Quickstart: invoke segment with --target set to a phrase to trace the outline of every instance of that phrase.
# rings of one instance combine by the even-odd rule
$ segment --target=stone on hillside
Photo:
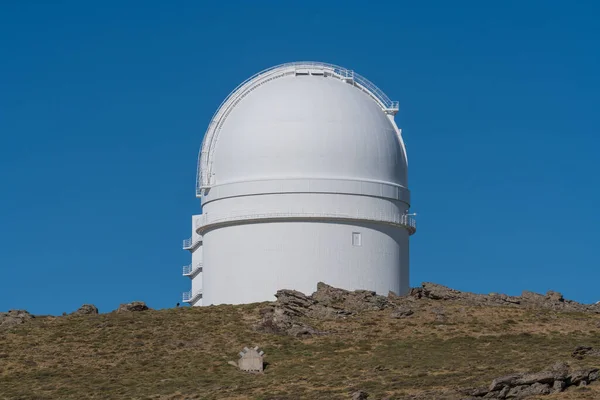
[[[561,293],[553,291],[548,291],[545,295],[528,291],[523,291],[521,296],[509,296],[504,294],[492,293],[488,295],[467,292],[463,292],[441,285],[428,282],[424,282],[421,287],[412,288],[406,299],[410,301],[415,301],[421,299],[427,299],[439,301],[453,301],[472,306],[503,306],[535,308],[581,312],[589,312],[600,314],[600,304],[583,304],[570,300],[565,300]],[[391,295],[390,299],[396,301],[401,301]]]
[[[79,309],[72,313],[74,315],[94,315],[99,313],[98,308],[92,304],[83,304]]]
[[[317,291],[310,296],[317,301],[330,305],[339,305],[343,304],[350,291],[333,287],[322,282],[317,282]]]
[[[303,322],[298,320],[296,314],[288,309],[280,307],[267,307],[259,311],[262,317],[254,326],[254,329],[261,332],[282,335],[286,335],[300,338],[324,334],[320,332]]]
[[[574,371],[568,376],[567,381],[572,385],[580,385],[583,381],[584,385],[596,379],[590,380],[590,376],[597,378],[597,372],[600,370],[597,368],[585,368]]]
[[[513,304],[517,305],[521,303],[521,299],[517,297],[511,296],[505,295],[507,294],[490,293],[487,297],[488,300],[493,303],[506,303]]]
[[[487,387],[480,387],[476,388],[469,388],[461,390],[462,393],[469,396],[476,397],[481,397],[486,395],[490,392],[489,391]]]
[[[385,296],[377,295],[375,291],[361,290],[351,291],[335,288],[320,281],[317,285],[317,291],[310,296],[319,303],[325,306],[330,306],[343,309],[350,312],[358,312],[370,310],[380,310],[393,306],[389,299]]]
[[[519,378],[521,378],[522,374],[519,373],[507,375],[494,379],[491,384],[488,390],[493,391],[501,390],[504,386],[512,387],[516,385]]]
[[[552,291],[548,291],[546,294],[546,300],[557,302],[564,302],[564,299],[563,295],[559,292]]]
[[[0,329],[6,329],[25,323],[35,317],[25,310],[10,310],[5,313],[0,313]]]
[[[367,400],[369,396],[369,394],[363,391],[357,391],[353,393],[352,394],[352,400]]]
[[[565,381],[560,380],[556,380],[553,384],[552,388],[552,392],[555,393],[559,393],[563,391],[566,386],[566,385]]]
[[[298,291],[292,290],[280,290],[274,295],[277,299],[275,306],[284,310],[287,315],[297,317],[307,317],[323,319],[342,317],[351,314],[350,312],[338,307],[323,304],[312,298]]]
[[[120,304],[119,308],[115,311],[118,313],[129,312],[137,312],[149,310],[149,308],[144,302],[138,301],[133,301],[135,302]]]
[[[415,313],[414,312],[413,310],[405,306],[400,306],[395,309],[394,309],[390,315],[391,318],[402,318],[407,317]]]
[[[272,306],[261,310],[261,320],[256,323],[254,328],[259,331],[270,333],[286,335],[297,337],[305,337],[324,334],[325,332],[318,331],[306,323],[304,319],[324,319],[343,318],[358,312],[396,307],[387,297],[378,295],[374,292],[365,290],[351,291],[335,288],[320,281],[317,286],[317,291],[310,296],[294,290],[280,290],[275,294],[276,300]]]
[[[389,300],[394,301],[407,299],[407,296],[400,296],[394,292],[393,291],[389,291],[387,296]]]
[[[550,385],[541,383],[534,383],[531,385],[522,385],[511,388],[506,394],[506,398],[524,398],[529,396],[540,395],[546,395],[552,392]]]
[[[433,283],[427,282],[422,283],[424,297],[426,297],[435,300],[451,300],[463,298],[465,294],[457,290],[449,288],[445,286]]]
[[[529,301],[536,302],[543,302],[547,299],[544,295],[537,293],[525,290],[523,292],[522,290],[521,298]]]
[[[294,290],[287,290],[279,290],[275,295],[278,305],[287,309],[290,315],[301,316],[307,316],[311,307],[315,305],[316,301],[310,297],[298,291]]]
[[[567,378],[567,371],[545,371],[532,373],[528,373],[524,374],[514,382],[518,385],[531,385],[535,383],[547,383],[551,384],[557,380],[563,380]]]
[[[508,375],[494,379],[489,388],[471,389],[464,390],[462,392],[475,398],[500,399],[522,399],[531,396],[547,395],[553,393],[560,393],[570,386],[583,386],[596,380],[599,379],[600,371],[598,368],[589,368],[577,370],[569,373],[568,365],[563,362],[555,363],[549,370],[539,372],[519,373]]]
[[[572,353],[572,357],[581,360],[588,356],[600,357],[600,349],[594,349],[593,347],[589,346],[579,346],[575,348],[575,349]]]

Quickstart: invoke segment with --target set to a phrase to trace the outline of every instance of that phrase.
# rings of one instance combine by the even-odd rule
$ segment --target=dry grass
[[[42,318],[0,334],[0,399],[305,399],[348,399],[352,391],[360,389],[370,393],[370,399],[393,398],[402,399],[421,394],[425,398],[461,398],[449,390],[464,387],[486,385],[495,377],[512,372],[542,369],[559,360],[569,361],[572,366],[588,366],[599,359],[574,360],[569,355],[576,345],[585,344],[600,347],[600,317],[596,315],[495,307],[467,307],[446,302],[424,301],[415,305],[415,314],[409,318],[391,319],[388,311],[369,312],[343,320],[319,322],[316,327],[328,331],[329,335],[303,340],[254,332],[251,327],[262,305],[184,308],[136,313],[73,317]],[[266,351],[268,364],[264,373],[259,375],[244,374],[226,362],[237,359],[237,353],[243,346],[258,345]],[[594,384],[585,390],[575,389],[545,399],[600,399],[600,384]],[[427,390],[447,390],[445,395],[427,395]],[[438,320],[434,308],[445,315],[443,323]]]

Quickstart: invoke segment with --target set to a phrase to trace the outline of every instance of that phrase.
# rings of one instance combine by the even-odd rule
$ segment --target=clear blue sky
[[[365,75],[401,105],[397,118],[408,147],[410,187],[420,230],[411,238],[411,286],[429,280],[467,291],[518,294],[524,289],[542,292],[553,288],[582,303],[600,300],[600,213],[599,100],[600,86],[600,7],[596,2],[516,1],[395,1],[387,3],[238,1],[219,2],[111,1],[96,2],[62,1],[5,1],[0,4],[0,311],[21,307],[37,314],[71,312],[84,303],[93,303],[106,313],[125,301],[142,300],[156,308],[173,307],[190,282],[181,275],[181,265],[189,263],[190,255],[181,249],[181,241],[190,235],[191,215],[200,209],[194,192],[197,151],[209,119],[224,97],[243,79],[269,66],[294,60],[317,60],[341,65]]]

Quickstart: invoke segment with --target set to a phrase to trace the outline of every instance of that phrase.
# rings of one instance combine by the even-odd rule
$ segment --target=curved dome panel
[[[378,103],[364,91],[342,80],[322,75],[297,75],[293,74],[276,78],[257,87],[246,95],[231,109],[221,125],[218,139],[215,143],[211,162],[212,184],[217,185],[247,181],[300,178],[313,179],[342,179],[388,183],[406,187],[407,166],[405,152],[394,123]]]

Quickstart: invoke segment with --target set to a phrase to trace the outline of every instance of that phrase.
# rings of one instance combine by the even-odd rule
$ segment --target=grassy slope
[[[250,329],[262,305],[230,306],[173,309],[136,313],[70,317],[40,318],[7,332],[0,332],[0,399],[134,399],[301,399],[348,399],[352,390],[365,390],[374,400],[389,396],[397,399],[420,395],[428,399],[461,397],[447,390],[462,387],[487,385],[493,378],[511,372],[542,369],[558,360],[566,360],[573,366],[600,365],[600,358],[575,361],[569,356],[575,345],[586,344],[600,347],[600,315],[505,308],[467,307],[452,303],[423,300],[416,305],[414,316],[403,319],[390,319],[388,311],[367,312],[344,320],[312,322],[313,326],[330,331],[330,335],[304,340],[258,333]],[[268,365],[264,375],[244,374],[226,363],[237,359],[237,353],[242,347],[258,345],[266,352]],[[575,389],[545,399],[600,399],[600,384],[595,383],[586,390]],[[445,308],[447,321],[440,325],[431,307]]]

